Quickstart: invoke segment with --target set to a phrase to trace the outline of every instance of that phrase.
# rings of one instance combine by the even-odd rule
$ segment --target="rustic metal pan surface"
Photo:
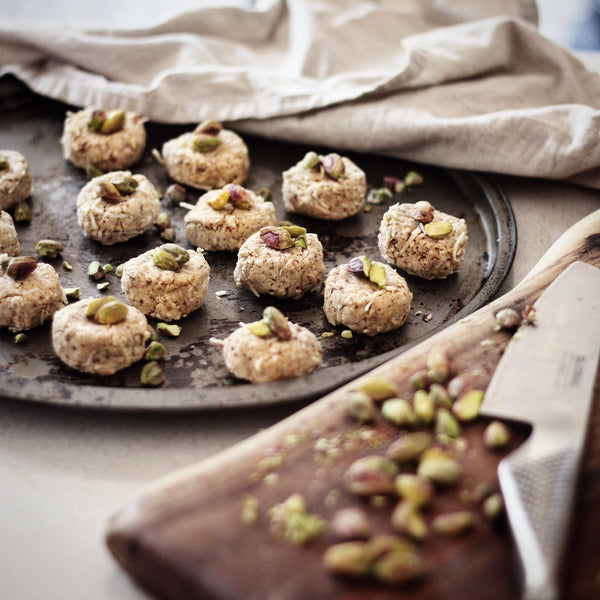
[[[381,260],[377,246],[377,232],[382,215],[394,201],[430,200],[438,209],[466,218],[469,234],[466,256],[459,272],[442,281],[427,281],[408,276],[407,282],[414,295],[412,309],[405,325],[396,331],[371,337],[355,334],[350,340],[339,336],[343,328],[331,328],[323,314],[321,293],[312,293],[297,301],[283,301],[265,297],[257,298],[247,290],[236,288],[232,275],[236,259],[235,253],[206,252],[212,272],[206,305],[178,323],[183,327],[180,338],[166,340],[165,384],[158,388],[144,388],[139,384],[140,363],[110,377],[81,374],[63,365],[51,350],[49,324],[28,332],[25,344],[14,344],[14,335],[5,330],[0,331],[0,389],[5,397],[24,401],[105,409],[158,410],[255,406],[311,399],[327,392],[373,367],[486,303],[502,284],[512,263],[516,246],[515,222],[508,199],[489,177],[474,173],[450,171],[376,156],[347,154],[366,172],[369,187],[381,187],[384,175],[404,176],[412,168],[424,175],[425,183],[409,190],[386,203],[341,222],[328,222],[286,214],[281,203],[281,173],[313,148],[255,138],[247,138],[252,164],[247,186],[251,189],[270,187],[279,219],[288,219],[318,234],[324,246],[326,271],[360,253]],[[87,266],[94,260],[115,265],[162,243],[154,229],[129,242],[105,247],[84,236],[76,221],[76,197],[88,178],[62,158],[59,142],[66,106],[38,98],[32,103],[0,112],[1,148],[20,150],[27,158],[34,177],[34,190],[29,200],[34,215],[31,224],[17,226],[23,254],[32,254],[39,238],[57,238],[65,247],[61,257],[47,261],[55,266],[64,287],[80,287],[83,296],[98,295],[96,284],[87,277]],[[299,379],[255,385],[237,381],[225,369],[220,348],[209,342],[210,337],[224,338],[242,321],[258,320],[267,304],[278,306],[289,318],[318,334],[334,331],[334,337],[321,338],[324,351],[322,367]],[[163,192],[172,181],[152,156],[151,148],[160,148],[163,142],[191,128],[147,123],[148,143],[142,162],[132,170],[146,175]],[[163,209],[171,215],[179,243],[190,248],[182,226],[185,210],[162,199]],[[122,298],[119,279],[110,272],[108,293]],[[189,202],[194,203],[200,192],[189,189]],[[62,261],[73,266],[68,271]]]

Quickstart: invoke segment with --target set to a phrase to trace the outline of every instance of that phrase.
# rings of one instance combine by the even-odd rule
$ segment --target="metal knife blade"
[[[527,441],[499,464],[498,475],[507,513],[523,569],[524,587],[523,598],[529,600],[555,600],[560,597],[559,574],[576,487],[578,470],[587,428],[600,352],[600,269],[581,262],[575,262],[561,273],[535,303],[536,326],[523,325],[510,341],[487,389],[481,411],[483,415],[528,422],[534,427]]]

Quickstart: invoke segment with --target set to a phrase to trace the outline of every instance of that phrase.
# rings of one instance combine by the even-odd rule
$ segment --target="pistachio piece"
[[[353,462],[345,473],[343,478],[346,489],[352,493],[361,496],[366,496],[380,494],[388,494],[395,491],[394,482],[398,470],[394,462],[384,457],[377,455],[370,455],[360,458]]]
[[[342,158],[339,154],[335,153],[331,153],[322,157],[321,158],[321,163],[326,174],[333,179],[339,180],[343,177],[345,170],[344,162]]]
[[[221,143],[219,138],[215,136],[204,133],[198,133],[194,138],[192,143],[195,151],[203,153],[209,152],[215,150],[219,145]]]
[[[89,130],[92,132],[98,133],[101,129],[102,125],[106,119],[106,114],[104,110],[97,109],[93,111],[87,125]]]
[[[397,426],[415,425],[417,419],[416,415],[410,403],[406,399],[400,398],[392,398],[384,401],[384,402],[381,408],[381,414],[383,418]]]
[[[217,121],[213,120],[205,120],[198,125],[194,131],[196,133],[202,133],[207,134],[213,136],[218,136],[223,128],[221,123]]]
[[[445,408],[439,408],[436,414],[435,425],[435,433],[439,436],[445,436],[451,438],[456,438],[460,436],[461,430],[459,423],[449,410]]]
[[[103,175],[105,173],[102,170],[92,163],[88,163],[85,168],[86,176],[90,179]]]
[[[460,421],[470,421],[476,419],[479,415],[479,410],[485,393],[481,390],[470,390],[455,401],[452,407],[452,411]]]
[[[105,276],[105,272],[102,266],[99,261],[96,260],[91,262],[88,266],[87,274],[89,278],[95,281],[99,281],[101,279]]]
[[[74,287],[72,288],[66,288],[64,289],[65,295],[68,300],[76,300],[81,298],[81,289],[78,287]]]
[[[164,345],[157,341],[152,341],[146,349],[144,355],[144,359],[148,361],[157,361],[163,358],[165,354],[166,350]]]
[[[14,343],[16,344],[20,344],[26,342],[28,338],[26,334],[22,332],[18,332],[14,337]]]
[[[224,188],[227,192],[229,196],[229,200],[234,207],[237,208],[246,210],[251,208],[251,204],[249,195],[246,189],[242,186],[238,184],[227,184]]]
[[[161,246],[156,249],[153,254],[153,263],[159,267],[166,270],[177,271],[189,260],[189,254],[185,249],[175,244],[169,243]]]
[[[229,201],[230,200],[230,196],[227,190],[224,189],[220,190],[216,190],[210,193],[210,194],[206,201],[209,206],[215,210],[223,210]]]
[[[433,438],[431,433],[424,431],[405,433],[393,441],[389,446],[386,453],[387,458],[400,463],[419,460],[421,456],[431,445]]]
[[[428,371],[429,381],[441,384],[445,383],[450,376],[451,370],[451,361],[447,351],[439,345],[434,345],[428,353],[426,360]]]
[[[122,201],[122,197],[119,191],[112,182],[105,180],[99,181],[100,191],[100,198],[106,202],[113,204],[116,204]]]
[[[483,440],[486,447],[492,449],[500,449],[505,447],[510,440],[510,432],[506,425],[499,421],[491,421],[486,428],[483,435]]]
[[[42,239],[37,242],[35,249],[39,256],[43,258],[56,258],[63,249],[63,245],[59,242],[54,240],[48,239]]]
[[[430,378],[428,369],[421,369],[411,375],[409,379],[412,388],[416,390],[421,389],[428,389],[432,382]]]
[[[321,164],[321,161],[318,154],[313,151],[308,151],[305,155],[301,162],[302,167],[306,169],[313,169],[317,167]]]
[[[171,220],[169,216],[166,212],[160,212],[154,223],[159,228],[164,231],[166,229],[170,227],[171,227]]]
[[[124,263],[122,263],[118,265],[115,270],[115,276],[119,278],[121,278],[123,274],[124,267]]]
[[[172,184],[167,187],[166,195],[171,204],[175,206],[179,206],[181,202],[185,202],[187,198],[187,193],[186,188],[179,184]]]
[[[17,223],[21,223],[30,222],[32,219],[32,212],[30,207],[28,203],[24,201],[17,203],[14,210],[14,221]]]
[[[417,506],[427,505],[431,502],[434,496],[434,488],[430,480],[415,474],[407,473],[401,473],[396,477],[395,482],[396,493],[402,498],[411,502]]]
[[[263,312],[263,320],[268,326],[271,332],[280,340],[285,341],[290,339],[292,334],[286,317],[276,308],[272,306],[267,306]]]
[[[347,264],[347,270],[352,273],[364,276],[368,279],[371,268],[372,262],[368,257],[362,256],[351,259]]]
[[[450,380],[447,385],[447,389],[448,393],[453,400],[474,388],[475,378],[473,374],[467,373],[461,373]]]
[[[299,247],[303,249],[307,249],[308,245],[306,236],[299,236],[294,239],[294,247]]]
[[[414,542],[406,537],[389,533],[391,534],[375,534],[368,542],[369,549],[372,555],[373,560],[377,560],[389,554],[396,552],[408,552],[410,553],[415,551],[415,546]]]
[[[461,465],[456,459],[453,453],[442,449],[433,447],[426,450],[421,457],[417,470],[417,475],[431,480],[434,484],[443,485],[455,485],[462,477],[463,473],[463,469]]]
[[[411,186],[420,185],[424,183],[424,179],[422,175],[415,171],[411,171],[407,173],[404,179],[405,186]]]
[[[386,378],[378,376],[372,376],[362,379],[360,382],[357,389],[365,393],[375,401],[380,401],[397,396],[399,392],[398,388],[394,382]]]
[[[110,285],[110,282],[106,281],[98,283],[97,282],[96,286],[99,291],[103,291],[107,289]]]
[[[474,514],[468,510],[457,511],[439,514],[432,521],[432,529],[439,534],[448,537],[452,537],[461,535],[472,529],[475,524]]]
[[[99,307],[94,315],[94,320],[99,323],[104,324],[113,324],[125,320],[128,312],[128,306],[122,302],[115,300],[111,300],[111,301],[104,303]]]
[[[161,385],[165,380],[164,371],[161,365],[156,361],[151,361],[143,366],[140,376],[140,382],[145,386],[151,386],[155,387]]]
[[[358,391],[352,391],[349,393],[348,404],[348,408],[350,413],[358,422],[363,423],[372,422],[375,418],[377,413],[377,409],[374,402],[366,393]]]
[[[32,256],[19,256],[17,257],[13,257],[9,259],[5,269],[6,274],[13,279],[18,280],[24,279],[26,277],[36,269],[38,263],[36,258]]]
[[[412,215],[416,222],[425,224],[429,223],[433,220],[434,216],[435,210],[432,204],[426,201],[418,201],[414,206],[414,211]]]
[[[158,333],[166,337],[174,338],[178,337],[181,333],[182,328],[178,325],[174,324],[168,324],[163,322],[159,322],[156,328]]]
[[[248,329],[255,335],[262,338],[268,337],[271,335],[271,331],[268,325],[264,320],[260,320],[247,325]]]
[[[484,514],[487,519],[492,521],[498,518],[502,514],[504,507],[502,496],[498,493],[494,493],[485,499],[483,503],[482,508]]]
[[[171,227],[167,227],[160,233],[160,237],[163,241],[168,242],[174,242],[176,239],[176,235],[175,230]]]
[[[440,239],[452,232],[453,228],[451,221],[433,221],[428,223],[424,226],[424,230],[427,236],[433,239]]]
[[[375,205],[379,205],[391,199],[393,196],[392,192],[386,187],[380,188],[374,188],[370,189],[367,195],[366,202]]]
[[[349,541],[330,546],[325,552],[323,556],[323,565],[326,570],[337,575],[356,577],[361,577],[368,574],[371,564],[371,554],[368,546],[365,542],[357,541]]]
[[[383,178],[384,186],[394,194],[402,193],[406,187],[406,185],[402,179],[395,177],[391,176],[387,176]]]
[[[404,499],[397,504],[391,515],[391,525],[393,529],[399,533],[407,535],[413,539],[419,541],[425,539],[428,535],[428,527],[422,515],[420,514],[418,505],[409,500]]]
[[[113,296],[107,296],[105,297],[95,298],[90,301],[84,311],[84,316],[88,318],[93,318],[96,314],[99,309],[105,304],[112,301],[117,299]]]
[[[373,283],[377,285],[381,288],[385,287],[387,283],[386,277],[386,273],[384,265],[380,263],[376,262],[372,262],[372,263],[369,275],[369,280]]]
[[[444,386],[438,383],[432,383],[429,389],[429,394],[434,406],[438,407],[451,408],[452,404],[452,400],[449,394]]]
[[[112,180],[112,183],[121,195],[130,195],[135,192],[139,184],[130,174],[125,174],[117,177]]]
[[[372,567],[372,571],[375,578],[385,584],[397,586],[407,584],[423,577],[425,573],[425,568],[422,560],[415,551],[402,551],[398,552],[392,552],[377,560]]]
[[[416,417],[423,423],[430,423],[433,421],[435,414],[435,406],[429,393],[425,390],[417,390],[413,397],[413,406]]]
[[[285,225],[282,223],[280,223],[279,226],[280,227],[288,232],[292,238],[296,238],[305,237],[308,231],[303,227],[291,224],[289,225]]]
[[[101,133],[106,135],[114,133],[123,129],[125,123],[125,119],[126,115],[125,111],[121,109],[115,109],[108,112],[98,131]]]
[[[278,250],[284,250],[294,246],[294,241],[288,231],[281,227],[267,226],[260,229],[259,235],[264,244]]]
[[[362,509],[351,507],[338,510],[333,516],[330,523],[330,528],[334,536],[341,540],[366,539],[371,538],[372,529],[367,517]]]

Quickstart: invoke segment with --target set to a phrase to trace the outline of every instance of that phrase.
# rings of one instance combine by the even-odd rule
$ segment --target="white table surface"
[[[89,412],[0,400],[0,598],[15,600],[131,600],[149,598],[138,589],[110,556],[104,544],[104,534],[108,518],[158,478],[216,453],[276,422],[298,409],[298,404],[265,409],[191,414],[132,414]],[[502,177],[498,180],[512,202],[518,229],[518,246],[512,270],[500,293],[513,287],[567,228],[591,212],[600,208],[600,193],[555,182]],[[597,56],[589,55],[590,65],[599,65]]]

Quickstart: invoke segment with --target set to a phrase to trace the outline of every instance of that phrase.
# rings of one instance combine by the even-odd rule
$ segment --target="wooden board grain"
[[[107,545],[116,559],[145,590],[158,597],[172,599],[259,600],[350,600],[398,598],[399,590],[368,581],[350,581],[329,575],[322,567],[322,553],[333,540],[328,531],[305,546],[294,546],[269,531],[269,508],[298,491],[304,496],[311,511],[328,520],[342,506],[363,506],[377,532],[387,532],[394,500],[374,506],[347,493],[342,484],[343,473],[357,456],[382,452],[398,430],[380,418],[371,426],[358,426],[347,413],[347,393],[358,386],[355,380],[265,431],[205,461],[159,481],[113,517],[108,526]],[[600,267],[600,211],[595,212],[568,230],[544,256],[527,277],[509,293],[377,368],[367,376],[378,375],[394,380],[404,398],[412,395],[409,376],[425,366],[427,354],[436,345],[451,354],[454,373],[471,373],[478,387],[485,390],[511,334],[495,329],[495,313],[508,305],[520,310],[533,302],[568,264],[578,260]],[[418,548],[429,571],[421,582],[402,589],[402,597],[417,600],[471,599],[510,600],[518,597],[519,581],[510,534],[505,522],[491,524],[480,516],[470,535],[451,540],[433,535]],[[597,561],[599,541],[594,533],[600,525],[599,397],[597,385],[572,539],[564,577],[565,597],[575,600],[600,596]],[[529,429],[512,423],[512,443],[504,452],[492,452],[483,447],[481,436],[486,422],[481,421],[463,428],[466,444],[460,458],[466,471],[460,487],[440,491],[427,517],[456,508],[479,509],[475,491],[482,482],[497,489],[496,467],[501,458],[525,439]],[[258,501],[258,520],[252,524],[244,523],[241,517],[244,496],[250,495]]]

